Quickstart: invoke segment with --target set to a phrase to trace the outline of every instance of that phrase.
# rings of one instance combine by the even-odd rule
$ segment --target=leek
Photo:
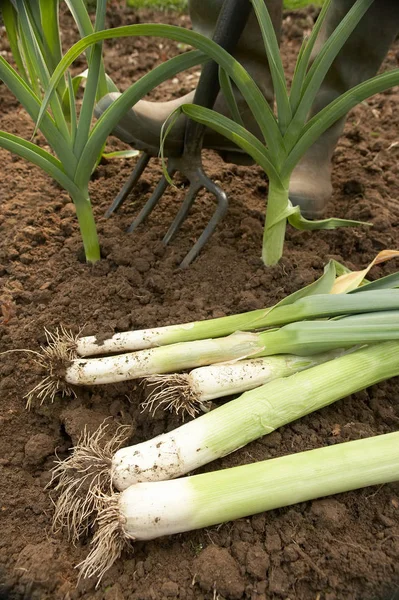
[[[147,399],[142,405],[143,410],[147,409],[153,413],[161,406],[166,410],[174,410],[177,414],[182,413],[193,417],[201,411],[206,413],[210,407],[210,401],[232,395],[236,395],[255,388],[275,379],[288,376],[334,358],[338,353],[331,352],[314,356],[310,358],[291,355],[274,356],[262,358],[225,363],[221,363],[195,369],[186,374],[182,373],[167,375],[155,375],[148,377],[146,381],[152,388]]]
[[[398,305],[393,299],[398,296],[399,291],[393,289],[391,308],[382,308],[387,290],[377,290],[377,296],[369,296],[365,289],[355,300],[351,294],[327,297],[333,288],[335,269],[330,271],[330,266],[327,266],[325,275],[311,285],[296,292],[273,307],[255,310],[245,313],[197,322],[134,331],[120,332],[107,339],[94,336],[77,338],[75,349],[77,354],[83,357],[140,350],[178,343],[225,336],[238,331],[250,331],[264,329],[306,319],[312,319],[379,310],[397,309]]]
[[[170,481],[137,484],[129,487],[123,493],[98,497],[101,507],[96,521],[98,526],[93,538],[89,555],[78,567],[84,577],[98,576],[99,580],[118,558],[130,540],[145,540],[206,527],[282,507],[330,495],[375,485],[380,485],[399,480],[399,433],[396,432],[277,458],[257,463]]]
[[[35,394],[42,402],[48,398],[53,399],[59,391],[71,391],[71,386],[108,384],[193,368],[222,362],[280,354],[313,355],[342,348],[348,348],[361,344],[399,339],[399,289],[368,291],[359,294],[317,295],[303,298],[290,305],[276,306],[269,315],[272,319],[290,323],[279,329],[272,329],[260,333],[240,332],[221,338],[173,344],[135,352],[89,359],[77,358],[73,338],[63,335],[51,335],[49,347],[42,349],[40,362],[47,372],[46,377],[26,395],[29,406]],[[311,314],[321,317],[330,315],[341,316],[347,313],[355,313],[340,320],[291,322],[294,318],[305,319]],[[361,315],[363,310],[375,311]]]
[[[299,229],[329,229],[341,226],[356,225],[360,222],[340,219],[326,219],[318,221],[309,221],[303,218],[298,207],[293,207],[289,199],[288,185],[291,174],[301,158],[323,132],[355,106],[369,97],[399,84],[399,68],[377,76],[354,87],[337,98],[307,122],[308,114],[321,83],[337,55],[371,4],[373,0],[356,0],[337,28],[330,36],[309,68],[313,48],[321,26],[331,2],[327,1],[312,32],[299,55],[290,93],[288,89],[276,38],[264,0],[252,0],[264,42],[276,94],[277,118],[262,93],[244,67],[213,41],[197,33],[171,26],[152,25],[132,25],[94,33],[86,37],[71,48],[62,59],[52,74],[38,117],[39,124],[66,70],[77,56],[91,46],[107,39],[124,37],[132,35],[157,35],[191,45],[198,49],[196,64],[206,61],[205,56],[217,62],[224,72],[223,79],[230,78],[241,93],[259,126],[263,140],[258,139],[243,127],[232,120],[208,109],[194,105],[184,105],[179,109],[190,118],[212,128],[240,147],[264,169],[270,180],[262,255],[266,266],[277,263],[282,253],[287,222]],[[123,115],[145,92],[138,96],[127,90],[106,110],[93,129],[89,140],[82,154],[76,177],[79,181],[84,170],[95,166],[95,157],[107,137]],[[148,75],[153,76],[152,87],[156,85],[155,70]],[[144,82],[147,75],[136,84]]]
[[[178,477],[232,452],[284,425],[322,408],[350,394],[388,378],[399,375],[399,343],[395,341],[372,345],[285,378],[278,379],[245,393],[238,398],[172,431],[131,447],[122,448],[116,452],[112,460],[111,477],[114,486],[120,491],[137,482],[162,480]]]
[[[80,356],[91,356],[140,350],[176,343],[227,336],[237,331],[248,331],[265,328],[269,325],[270,321],[269,313],[277,306],[290,305],[299,299],[310,295],[331,293],[336,280],[336,266],[334,261],[330,261],[325,267],[323,275],[315,281],[285,298],[274,307],[255,310],[244,313],[207,320],[141,330],[116,333],[108,339],[103,336],[95,336],[77,337],[75,344],[76,353]]]
[[[322,294],[328,294],[351,293],[396,288],[399,284],[399,274],[395,273],[381,278],[371,283],[363,283],[365,277],[373,266],[391,259],[399,255],[399,251],[385,250],[380,252],[366,268],[353,273],[332,259],[325,267],[323,275],[319,279],[289,295],[273,307],[261,309],[235,315],[201,321],[142,330],[121,332],[115,334],[109,338],[94,335],[82,337],[77,337],[74,343],[74,349],[79,356],[91,356],[141,350],[170,344],[226,336],[238,331],[251,331],[282,324],[277,316],[269,314],[277,307],[292,305],[302,298]],[[315,312],[309,312],[307,318],[317,318]],[[293,320],[298,316],[293,310]]]
[[[101,156],[108,135],[129,108],[159,84],[187,68],[204,63],[207,59],[203,53],[194,51],[173,58],[158,66],[128,88],[114,106],[92,128],[92,122],[96,100],[117,88],[105,74],[102,59],[102,42],[99,38],[94,45],[89,44],[81,50],[86,52],[88,67],[87,73],[73,78],[66,70],[62,72],[48,99],[48,88],[65,60],[62,56],[58,18],[59,0],[2,0],[1,5],[2,14],[13,55],[18,71],[0,54],[0,78],[15,96],[36,124],[34,134],[39,127],[52,153],[33,143],[11,133],[0,131],[0,146],[39,167],[66,190],[74,203],[87,262],[94,263],[100,259],[100,247],[89,192],[90,177]],[[103,35],[103,31],[107,0],[98,0],[94,27],[92,24],[83,0],[67,0],[67,5],[75,20],[81,35]],[[84,78],[86,82],[81,109],[77,111],[75,95],[79,82]],[[131,32],[136,35],[152,32],[152,25],[141,25]],[[167,26],[157,25],[158,34],[169,31]],[[178,41],[180,28],[174,28]]]

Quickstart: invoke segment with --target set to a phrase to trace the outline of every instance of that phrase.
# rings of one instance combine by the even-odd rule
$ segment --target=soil
[[[101,239],[103,260],[91,268],[85,264],[74,209],[66,193],[37,168],[1,149],[0,296],[3,316],[0,328],[0,351],[21,348],[36,350],[45,342],[44,327],[52,330],[62,325],[76,332],[109,334],[116,331],[210,318],[271,305],[321,275],[323,265],[333,257],[353,268],[365,267],[382,248],[399,248],[398,88],[373,98],[352,112],[334,156],[334,196],[328,209],[331,215],[371,221],[375,227],[308,233],[288,229],[284,255],[278,267],[264,269],[260,257],[267,180],[259,168],[228,165],[209,152],[204,159],[206,172],[228,192],[230,211],[198,259],[185,271],[177,267],[204,227],[213,209],[212,197],[202,194],[175,241],[165,249],[160,242],[184,196],[184,181],[179,181],[180,190],[169,189],[147,223],[131,235],[125,231],[160,177],[160,166],[155,159],[121,211],[108,220],[102,216],[132,170],[132,160],[110,161],[96,169],[90,189]],[[301,504],[195,532],[133,545],[104,577],[97,590],[95,579],[77,581],[76,565],[88,555],[89,539],[74,547],[62,535],[51,533],[53,506],[46,487],[56,454],[63,459],[85,427],[92,431],[108,416],[112,423],[131,424],[133,444],[175,427],[180,423],[174,415],[162,413],[153,418],[138,409],[143,389],[134,383],[79,389],[76,398],[57,398],[53,405],[36,405],[28,413],[23,397],[38,381],[40,374],[28,354],[6,354],[1,357],[0,455],[1,483],[0,589],[5,597],[14,599],[95,600],[227,599],[276,600],[362,600],[399,598],[399,484],[370,488]],[[397,430],[399,425],[399,380],[392,380],[352,396],[253,443],[210,467],[222,468]],[[122,89],[178,49],[175,44],[151,39],[130,39],[107,45],[107,69]],[[33,124],[6,87],[0,84],[0,129],[30,138]],[[312,23],[313,11],[285,14],[283,48],[284,64],[291,69],[304,29]],[[113,5],[109,25],[157,20],[189,26],[187,17],[171,13],[130,12]],[[199,74],[195,71],[181,75],[152,93],[154,99],[179,96],[193,88]],[[66,47],[77,38],[70,16],[63,15]],[[398,42],[391,50],[383,68],[397,67],[399,52]],[[397,263],[374,268],[373,278],[395,271]],[[2,54],[10,58],[4,35],[0,43]],[[109,148],[124,148],[118,141],[110,137]]]

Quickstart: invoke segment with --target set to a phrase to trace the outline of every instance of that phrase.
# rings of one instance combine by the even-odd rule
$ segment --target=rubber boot
[[[161,128],[168,116],[177,108],[183,104],[193,102],[194,91],[180,98],[165,102],[149,102],[141,99],[122,119],[112,133],[121,140],[154,156],[158,156]],[[273,104],[273,88],[263,42],[254,11],[252,13],[236,48],[235,56],[252,76],[269,102]],[[211,39],[223,0],[189,0],[189,10],[193,28]],[[209,128],[205,135],[203,147],[216,150],[220,153],[226,162],[235,162],[239,164],[253,164],[252,159],[234,144]],[[186,117],[181,115],[167,138],[164,150],[166,156],[178,156],[182,154]],[[237,104],[246,128],[259,137],[259,129],[239,91],[235,88]],[[282,13],[282,0],[265,0],[279,40],[280,36]],[[120,94],[112,93],[101,99],[96,108],[96,116],[101,115],[104,111]],[[220,92],[214,106],[214,110],[227,116],[231,116],[221,93]]]
[[[310,114],[310,118],[348,89],[374,76],[377,72],[399,30],[399,0],[376,0],[367,11],[333,63],[317,95]],[[293,172],[290,183],[290,200],[295,205],[299,205],[304,216],[310,218],[317,218],[322,216],[327,202],[332,195],[331,174],[331,159],[338,140],[343,131],[346,118],[345,116],[327,130],[307,152]],[[333,0],[315,47],[314,57],[354,3],[354,0]]]

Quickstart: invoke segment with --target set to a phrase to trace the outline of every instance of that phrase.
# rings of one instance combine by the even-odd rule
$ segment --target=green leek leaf
[[[151,36],[159,36],[193,45],[218,63],[227,73],[236,84],[257,121],[264,137],[268,140],[270,151],[275,156],[285,155],[284,143],[275,118],[269,105],[262,93],[251,77],[237,61],[213,41],[198,33],[169,25],[145,24],[120,27],[105,31],[95,33],[76,43],[66,54],[55,70],[45,94],[38,121],[37,127],[40,123],[41,117],[44,112],[58,82],[68,68],[77,57],[91,45],[102,40],[136,35]],[[152,86],[157,85],[154,80]],[[152,75],[154,71],[148,75]]]
[[[301,130],[306,120],[314,100],[327,73],[337,55],[362,17],[373,2],[375,0],[357,0],[337,27],[331,34],[320,50],[306,76],[303,87],[303,94],[296,112],[286,133],[285,140],[288,149],[292,148],[297,141]]]
[[[265,171],[269,177],[279,181],[279,176],[273,164],[272,159],[268,150],[256,137],[239,124],[224,116],[212,110],[192,104],[185,104],[180,108],[184,113],[192,119],[213,129],[223,135],[250,155]]]
[[[18,41],[18,20],[16,11],[10,0],[3,0],[1,11],[7,35],[8,41],[10,45],[11,51],[18,69],[20,76],[27,82],[29,82],[29,78],[25,68],[23,57],[22,57]]]
[[[284,135],[292,118],[292,113],[288,95],[287,86],[279,48],[273,25],[267,8],[263,0],[251,0],[257,17],[265,48],[269,65],[270,73],[272,78],[274,91],[276,96],[276,100],[278,119],[278,123],[280,131]]]
[[[232,86],[230,78],[227,74],[225,70],[219,67],[219,79],[220,87],[227,105],[231,114],[232,119],[241,126],[245,126],[238,108],[235,95]]]
[[[4,131],[0,131],[0,146],[14,153],[39,167],[54,179],[72,195],[77,195],[80,193],[73,181],[66,174],[60,161],[43,149],[29,141]]]
[[[303,41],[297,60],[291,86],[290,94],[289,98],[292,111],[295,114],[298,108],[299,103],[303,93],[303,88],[306,75],[315,43],[331,3],[331,0],[326,0],[323,5],[320,13],[309,37]]]
[[[297,206],[292,208],[292,210],[287,218],[290,224],[298,230],[308,230],[306,231],[333,229],[340,227],[349,227],[362,225],[365,226],[372,226],[372,223],[358,221],[346,219],[330,218],[319,220],[308,220],[301,215],[300,208]]]

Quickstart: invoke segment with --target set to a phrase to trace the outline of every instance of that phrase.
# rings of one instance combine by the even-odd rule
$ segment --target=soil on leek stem
[[[350,117],[334,157],[334,195],[327,214],[374,222],[373,229],[354,228],[310,233],[287,228],[284,256],[277,266],[266,269],[260,259],[267,181],[260,168],[226,165],[211,152],[204,156],[205,171],[230,195],[230,211],[197,261],[183,272],[178,266],[214,211],[214,199],[204,194],[198,199],[178,236],[166,250],[161,242],[185,193],[169,189],[147,223],[131,236],[125,232],[162,174],[157,160],[117,215],[105,220],[102,216],[127,178],[134,160],[119,160],[100,165],[89,186],[104,258],[90,268],[77,260],[81,242],[75,210],[68,196],[38,169],[0,149],[0,302],[14,308],[0,326],[0,352],[14,348],[37,348],[45,342],[44,327],[53,330],[61,324],[77,333],[84,324],[84,333],[102,335],[132,328],[150,327],[220,316],[268,306],[318,277],[329,257],[338,259],[354,269],[366,266],[381,248],[399,248],[399,174],[397,145],[399,93],[396,89],[359,106]],[[54,404],[25,410],[23,395],[39,381],[29,356],[9,354],[0,359],[0,508],[1,512],[0,589],[14,599],[153,600],[212,600],[216,596],[230,600],[310,600],[380,600],[395,597],[399,580],[399,485],[389,485],[307,503],[197,532],[135,545],[134,554],[126,555],[104,577],[97,591],[94,581],[78,581],[74,566],[88,554],[88,544],[72,547],[65,538],[50,532],[53,507],[45,489],[56,454],[64,459],[86,426],[93,431],[109,416],[112,427],[121,422],[134,425],[133,441],[140,442],[180,424],[176,416],[157,411],[154,419],[139,411],[144,391],[135,383],[80,390],[76,399],[57,399]],[[370,389],[282,429],[205,469],[223,468],[399,429],[398,379]],[[122,88],[178,50],[175,44],[154,39],[131,39],[108,44],[107,68]],[[30,138],[33,125],[9,92],[0,84],[0,128]],[[283,64],[291,65],[313,12],[287,14],[284,23]],[[158,20],[187,25],[187,17],[173,13],[132,13],[113,5],[109,15],[109,25]],[[197,83],[197,68],[156,89],[151,98],[158,100],[187,93]],[[66,48],[76,38],[71,19],[63,17]],[[373,278],[399,269],[394,261],[372,271]],[[384,67],[397,67],[398,43],[391,51]],[[117,140],[109,139],[108,151],[125,148]],[[77,73],[86,68],[83,61],[75,65]],[[0,50],[9,52],[3,35]],[[181,178],[177,180],[179,189],[186,184]]]

